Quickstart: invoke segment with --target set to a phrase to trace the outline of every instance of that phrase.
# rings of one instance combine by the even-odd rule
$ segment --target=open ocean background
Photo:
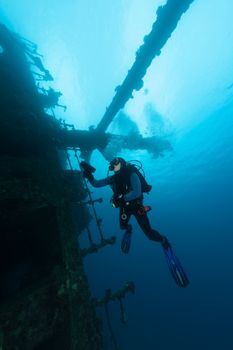
[[[176,286],[170,275],[160,246],[148,240],[133,221],[133,239],[130,255],[122,255],[120,248],[121,232],[118,227],[118,211],[111,208],[109,202],[111,194],[110,188],[92,189],[94,197],[103,197],[105,202],[97,207],[98,215],[103,218],[103,230],[106,237],[114,235],[118,237],[117,244],[85,258],[85,267],[93,296],[102,297],[108,287],[115,291],[123,286],[126,281],[133,280],[136,286],[136,295],[127,295],[124,302],[128,322],[124,326],[120,321],[120,310],[116,302],[110,305],[112,325],[120,350],[205,350],[233,350],[233,119],[233,28],[232,24],[233,2],[228,0],[196,0],[184,15],[159,56],[152,63],[144,79],[144,86],[124,108],[127,125],[116,119],[109,129],[112,133],[127,133],[135,123],[143,136],[150,136],[156,133],[172,142],[173,151],[158,159],[153,159],[145,152],[123,152],[118,156],[142,161],[147,180],[154,187],[149,196],[145,195],[145,204],[153,206],[149,216],[153,227],[168,236],[190,279],[190,285],[184,290]],[[96,126],[110,103],[116,86],[122,83],[135,58],[135,54],[156,18],[156,9],[166,1],[150,0],[119,0],[110,2],[106,0],[68,0],[64,1],[44,0],[37,1],[21,0],[0,0],[0,21],[14,31],[36,43],[44,57],[43,62],[55,78],[53,87],[63,92],[61,102],[68,106],[67,112],[57,111],[59,117],[64,118],[80,129],[86,129],[91,125]],[[97,168],[96,179],[106,177],[108,163],[97,151],[92,154],[91,163]],[[106,350],[113,350],[106,325],[104,310],[96,310],[103,321]],[[81,247],[87,246],[86,233],[80,237]],[[98,234],[93,222],[94,235],[98,242]]]

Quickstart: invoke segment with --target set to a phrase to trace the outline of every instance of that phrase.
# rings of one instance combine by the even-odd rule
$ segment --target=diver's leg
[[[149,219],[146,212],[142,215],[138,214],[138,212],[135,212],[134,215],[140,227],[144,233],[150,240],[155,241],[161,243],[164,248],[167,249],[170,245],[167,238],[166,237],[161,235],[157,230],[152,229],[150,224]]]
[[[162,242],[163,238],[161,234],[157,231],[151,228],[151,227],[147,213],[142,214],[144,215],[140,215],[137,213],[135,213],[135,217],[140,227],[146,236],[151,240],[159,242]]]

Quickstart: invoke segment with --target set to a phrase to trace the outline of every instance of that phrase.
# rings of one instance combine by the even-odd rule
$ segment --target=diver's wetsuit
[[[140,180],[138,176],[135,172],[132,172],[130,176],[130,191],[123,195],[124,200],[125,202],[123,206],[120,206],[120,213],[119,217],[120,229],[125,230],[129,229],[129,225],[128,225],[131,215],[134,215],[140,227],[146,236],[151,240],[159,242],[163,242],[165,238],[157,231],[151,228],[149,220],[146,211],[140,216],[139,211],[143,206],[143,197],[141,189],[141,184]],[[101,187],[105,186],[110,185],[114,182],[114,175],[100,180],[93,179],[89,180],[93,187]]]

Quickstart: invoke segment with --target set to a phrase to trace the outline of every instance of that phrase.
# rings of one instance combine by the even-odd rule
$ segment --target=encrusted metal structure
[[[57,151],[56,131],[59,126],[57,120],[45,113],[43,104],[28,63],[23,42],[1,24],[0,29],[0,43],[2,50],[0,57],[0,109],[1,113],[0,124],[0,335],[0,349],[8,350],[47,349],[69,349],[98,350],[102,348],[102,338],[99,324],[83,267],[82,253],[77,242],[77,233],[83,230],[90,220],[90,215],[84,201],[87,195],[80,172],[63,170]],[[78,201],[80,202],[78,209],[73,204]]]

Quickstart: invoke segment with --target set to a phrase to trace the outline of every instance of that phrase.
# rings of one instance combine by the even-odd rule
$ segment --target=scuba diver
[[[112,160],[109,165],[107,177],[103,179],[96,180],[93,175],[96,169],[87,163],[83,161],[79,164],[83,170],[83,175],[90,183],[94,187],[103,187],[108,185],[112,188],[113,194],[111,201],[112,207],[119,208],[119,219],[120,229],[125,230],[121,243],[121,248],[123,253],[129,253],[132,234],[132,226],[129,222],[132,215],[136,218],[137,222],[144,233],[150,240],[160,243],[163,249],[171,273],[177,284],[181,287],[186,287],[189,283],[188,279],[178,259],[174,254],[171,245],[166,236],[162,235],[156,230],[151,227],[147,212],[151,210],[151,206],[144,206],[143,201],[143,193],[149,193],[152,187],[152,186],[147,183],[145,178],[137,167],[133,164],[120,157],[117,157]],[[109,171],[114,171],[113,175],[109,176]]]

